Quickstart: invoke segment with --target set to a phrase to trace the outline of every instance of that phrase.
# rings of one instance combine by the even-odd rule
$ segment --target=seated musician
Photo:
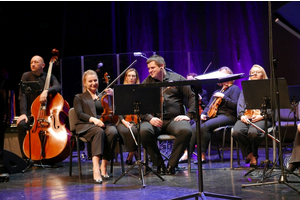
[[[202,112],[205,108],[208,103],[208,94],[206,90],[202,88],[202,92],[199,95],[199,114],[201,115]],[[193,133],[192,137],[190,141],[190,153],[192,154],[194,152],[196,143],[197,141],[197,136],[196,132],[193,131]],[[188,161],[188,154],[187,150],[185,150],[184,155],[180,158],[179,163],[184,163]],[[195,73],[188,73],[186,77],[187,80],[194,80],[194,77],[198,75]],[[192,126],[194,124],[194,120],[192,120],[190,122]]]
[[[192,130],[189,121],[195,114],[195,95],[188,84],[187,86],[177,86],[164,89],[163,96],[163,108],[162,112],[163,114],[162,118],[155,117],[149,114],[142,117],[143,122],[141,124],[140,131],[141,141],[143,146],[147,151],[152,159],[153,165],[157,166],[157,173],[162,174],[166,173],[170,175],[175,174],[175,168],[178,164],[180,158],[189,144],[192,134]],[[163,57],[157,55],[153,55],[147,60],[147,64],[149,75],[142,83],[144,84],[162,82],[181,81],[186,80],[184,77],[174,72],[165,70],[166,64]],[[170,134],[176,137],[173,143],[173,146],[167,169],[166,168],[159,149],[157,145],[157,137],[161,134]],[[185,115],[183,104],[183,100],[184,96],[189,99],[189,106],[187,115]]]
[[[104,95],[108,95],[106,97],[113,95],[113,91],[110,88],[106,90],[106,94],[98,96],[99,95],[98,88],[98,77],[95,71],[91,70],[86,70],[83,75],[82,81],[84,88],[84,92],[80,94],[75,95],[74,102],[74,109],[78,117],[78,121],[76,124],[76,133],[83,137],[91,143],[92,158],[93,168],[93,176],[95,183],[102,184],[102,177],[109,178],[106,170],[108,162],[111,158],[112,153],[110,152],[114,151],[118,136],[118,132],[115,125],[108,121],[104,121],[101,115],[103,112],[105,106],[104,101],[100,101]],[[102,160],[101,166],[99,169],[99,165],[101,158]]]
[[[239,97],[237,109],[238,119],[239,120],[235,123],[234,128],[233,137],[238,141],[241,148],[242,154],[245,159],[245,163],[250,163],[250,167],[256,167],[258,162],[258,148],[265,137],[264,133],[253,126],[247,121],[249,120],[259,127],[264,130],[265,128],[265,121],[262,115],[261,110],[247,110],[246,107],[243,91],[242,91]],[[256,64],[252,66],[249,72],[249,80],[269,79],[263,67]],[[267,110],[268,123],[268,127],[272,126],[271,110]]]
[[[137,134],[137,126],[136,128],[137,120],[137,115],[129,115],[125,116],[121,115],[119,117],[120,122],[117,127],[118,131],[122,137],[126,148],[129,152],[127,157],[126,162],[129,166],[133,164],[132,160],[134,155],[136,160],[138,159],[137,148],[135,141],[137,142],[138,137]],[[138,73],[136,69],[132,68],[129,68],[125,73],[124,82],[122,83],[127,84],[139,84],[140,82]],[[134,134],[134,139],[130,132],[129,128],[131,129],[133,134]]]
[[[206,152],[208,148],[209,143],[211,139],[211,134],[213,130],[219,127],[227,125],[233,125],[236,121],[236,112],[237,102],[240,92],[240,88],[232,83],[235,81],[227,81],[229,82],[224,82],[217,85],[223,86],[221,90],[216,90],[212,96],[210,100],[208,105],[203,111],[201,115],[201,125],[200,129],[201,135],[201,150],[202,154],[201,155],[203,163],[207,162],[206,157]],[[219,69],[220,72],[228,74],[233,74],[232,70],[225,66]],[[196,132],[196,123],[192,127],[193,131]],[[218,106],[213,104],[213,102],[217,102],[220,101]]]
[[[48,94],[54,94],[61,91],[61,85],[53,74],[51,74],[50,83],[51,87],[43,91],[47,75],[43,70],[45,66],[44,59],[40,56],[36,55],[31,58],[30,65],[31,71],[23,73],[21,81],[38,81],[40,85],[41,93],[35,93],[23,94],[20,87],[19,95],[20,115],[17,121],[17,125],[19,144],[22,156],[22,158],[28,162],[27,158],[23,150],[23,142],[25,138],[26,134],[30,127],[30,125],[33,121],[30,116],[31,116],[31,106],[35,99],[40,95],[40,99],[39,100],[42,105],[47,101]]]
[[[299,155],[300,149],[300,135],[299,137],[300,129],[300,124],[298,124],[297,128],[297,132],[295,136],[294,144],[291,157],[289,161],[288,167],[287,169],[291,171],[294,171],[297,167],[300,172],[300,153]]]

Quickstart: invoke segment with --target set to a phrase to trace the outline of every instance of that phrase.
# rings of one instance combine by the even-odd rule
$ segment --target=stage
[[[114,172],[108,180],[103,179],[103,185],[93,184],[92,167],[92,163],[90,160],[86,161],[82,161],[82,170],[83,174],[82,181],[79,181],[77,161],[76,155],[73,161],[73,176],[69,178],[69,159],[57,164],[57,167],[45,168],[36,165],[28,170],[24,173],[9,174],[9,182],[0,182],[0,199],[95,199],[103,199],[107,200],[112,199],[169,199],[176,198],[198,192],[197,165],[192,163],[192,173],[188,174],[187,167],[187,163],[179,164],[180,169],[176,173],[176,175],[163,175],[164,181],[162,181],[152,173],[145,177],[146,188],[142,188],[142,184],[141,180],[128,174],[123,177],[114,185],[113,181],[121,175],[120,155],[114,165]],[[260,199],[285,200],[300,199],[300,194],[283,184],[277,184],[242,188],[241,184],[255,183],[260,180],[263,168],[255,171],[246,177],[243,176],[249,169],[249,164],[245,164],[241,159],[241,164],[242,168],[238,168],[236,157],[236,152],[234,149],[234,170],[230,170],[230,151],[227,147],[224,154],[224,162],[222,163],[214,150],[211,157],[208,157],[208,163],[203,164],[203,174],[204,192],[228,195],[233,196],[238,196],[244,199]],[[280,170],[274,170],[269,181],[279,180]],[[265,159],[265,150],[262,146],[259,150],[259,162]],[[298,177],[289,174],[288,181],[299,181]],[[291,183],[295,188],[300,189],[300,183]],[[290,155],[291,151],[284,151],[284,157]],[[138,176],[138,169],[129,171]],[[272,161],[272,148],[270,148],[270,158]],[[207,197],[207,199],[216,199],[218,198]],[[125,170],[130,166],[125,164]],[[126,151],[123,158],[128,156]],[[193,155],[192,160],[197,159]],[[298,169],[294,172],[298,173]]]

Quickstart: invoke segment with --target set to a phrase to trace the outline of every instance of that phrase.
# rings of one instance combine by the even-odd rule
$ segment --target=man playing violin
[[[216,90],[212,96],[210,100],[208,105],[204,110],[201,115],[201,121],[202,119],[200,130],[202,139],[201,142],[201,150],[202,154],[201,155],[203,163],[207,162],[206,159],[206,152],[208,148],[209,143],[211,139],[211,134],[213,130],[221,126],[228,125],[233,125],[236,121],[236,112],[237,102],[240,92],[240,88],[232,83],[235,81],[229,81],[227,82],[219,83],[218,85],[222,86],[222,90]],[[230,68],[224,66],[219,69],[220,72],[228,74],[233,74]],[[192,127],[193,131],[196,132],[196,123]],[[213,110],[213,116],[210,115]]]
[[[154,116],[150,114],[142,116],[142,121],[140,131],[142,145],[147,151],[152,159],[153,165],[157,166],[157,173],[162,174],[175,174],[175,168],[178,164],[178,162],[184,151],[188,146],[192,133],[191,124],[190,126],[189,120],[193,118],[195,114],[195,95],[190,86],[179,86],[175,87],[163,88],[162,108],[162,112],[160,118]],[[186,80],[184,77],[174,72],[166,71],[166,64],[163,57],[157,55],[153,55],[147,60],[147,64],[149,75],[142,83],[145,84],[149,83],[162,82],[181,81]],[[173,147],[167,168],[166,168],[159,149],[157,145],[157,137],[161,134],[170,134],[176,137],[173,144]],[[184,95],[189,101],[189,107],[187,115],[185,115],[183,104]]]
[[[241,148],[242,154],[246,164],[250,163],[250,167],[256,167],[257,163],[258,155],[258,148],[265,136],[263,132],[259,130],[249,123],[249,120],[254,124],[259,127],[263,130],[265,129],[265,122],[260,110],[247,110],[243,92],[241,92],[238,101],[237,111],[238,117],[238,121],[235,123],[234,128],[233,137],[238,141]],[[264,69],[260,65],[254,64],[249,72],[249,80],[253,80],[268,79],[268,77]],[[268,123],[268,127],[272,127],[272,117],[270,108],[267,111]]]
[[[43,91],[47,75],[43,70],[45,66],[44,59],[40,56],[36,55],[31,58],[30,65],[31,71],[23,73],[21,81],[38,81],[40,85],[40,89],[41,93],[40,92],[36,93],[32,93],[26,94],[22,93],[21,87],[19,93],[20,115],[17,121],[18,136],[19,142],[22,158],[26,160],[27,158],[24,153],[23,148],[23,142],[27,132],[29,129],[31,122],[32,124],[32,119],[30,118],[31,114],[31,105],[36,98],[40,95],[40,99],[39,100],[42,105],[47,101],[48,94],[55,94],[61,91],[61,85],[53,74],[51,74],[50,83],[51,87]]]

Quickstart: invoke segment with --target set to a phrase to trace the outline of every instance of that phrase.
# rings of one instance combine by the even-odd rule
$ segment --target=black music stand
[[[28,111],[31,105],[28,105],[29,99],[29,94],[34,94],[34,93],[38,94],[42,91],[41,90],[39,81],[22,81],[21,79],[19,86],[20,84],[21,92],[21,93],[25,94],[27,99],[27,109]],[[29,132],[29,155],[28,166],[21,172],[23,173],[28,169],[34,165],[34,164],[31,158],[31,138],[30,129]]]
[[[141,155],[140,132],[140,114],[156,113],[160,112],[160,88],[139,88],[138,85],[115,85],[114,88],[114,115],[130,115],[134,114],[138,116],[138,122],[137,126],[138,134],[138,157],[139,155],[138,161],[127,170],[113,182],[114,184],[132,169],[137,165],[139,166],[139,176],[142,180],[143,188],[145,187],[144,174],[143,175],[142,165],[145,166],[148,172],[152,172],[164,182],[164,179],[143,162],[141,160]],[[115,97],[120,97],[116,99]]]
[[[264,114],[265,122],[265,149],[266,159],[259,165],[245,174],[244,176],[246,176],[263,165],[265,164],[262,177],[260,183],[250,184],[242,184],[242,187],[264,185],[280,183],[283,183],[295,190],[298,191],[287,183],[286,175],[283,175],[283,164],[279,165],[269,160],[268,143],[268,138],[267,115],[267,109],[271,109],[271,103],[275,105],[275,102],[271,102],[271,81],[267,79],[262,79],[264,80],[259,80],[243,81],[242,84],[247,109],[259,109],[262,102],[264,103],[261,106]],[[280,108],[290,108],[290,102],[289,97],[286,80],[283,78],[277,78],[278,86],[278,92],[280,95],[278,101],[280,104],[277,106]],[[279,181],[269,182],[263,182],[269,177],[265,177],[265,173],[269,168],[269,164],[273,164],[273,170],[276,165],[281,169],[282,173],[281,177]],[[278,147],[280,151],[279,156],[282,162],[282,152],[281,150],[282,146],[280,138],[280,130],[279,133],[279,147]],[[278,122],[280,125],[280,111],[278,118]]]

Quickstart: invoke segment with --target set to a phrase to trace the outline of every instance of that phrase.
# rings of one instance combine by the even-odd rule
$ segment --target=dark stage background
[[[228,66],[236,73],[247,73],[253,64],[261,64],[270,75],[269,47],[268,2],[179,2],[153,2],[120,2],[116,1],[94,2],[58,2],[0,2],[1,74],[9,74],[3,88],[13,90],[18,94],[18,84],[23,72],[30,70],[29,62],[32,56],[37,55],[44,57],[46,63],[50,61],[52,48],[57,48],[60,52],[60,58],[65,59],[87,55],[91,55],[136,52],[166,52],[170,51],[183,52],[205,52],[214,55],[213,66],[212,70],[224,66]],[[300,67],[300,40],[273,21],[273,26],[274,57],[279,61],[277,71],[279,77],[286,77],[288,85],[300,85],[299,75]],[[176,57],[175,61],[166,60],[167,66],[183,76],[189,72],[203,73],[208,63],[201,65],[195,60],[191,60],[191,68],[187,70],[186,66],[182,66],[181,58]],[[63,72],[70,75],[64,82],[80,83],[81,77],[73,74],[79,69],[75,68]],[[272,11],[274,11],[288,2],[272,2]],[[60,69],[55,67],[52,73],[60,79]],[[147,71],[143,70],[142,78],[146,75]],[[96,69],[95,65],[87,68]],[[128,67],[130,62],[123,64]],[[114,71],[114,78],[118,75]],[[113,64],[111,68],[115,71]],[[172,62],[172,66],[167,64]],[[74,79],[70,78],[74,75]]]

